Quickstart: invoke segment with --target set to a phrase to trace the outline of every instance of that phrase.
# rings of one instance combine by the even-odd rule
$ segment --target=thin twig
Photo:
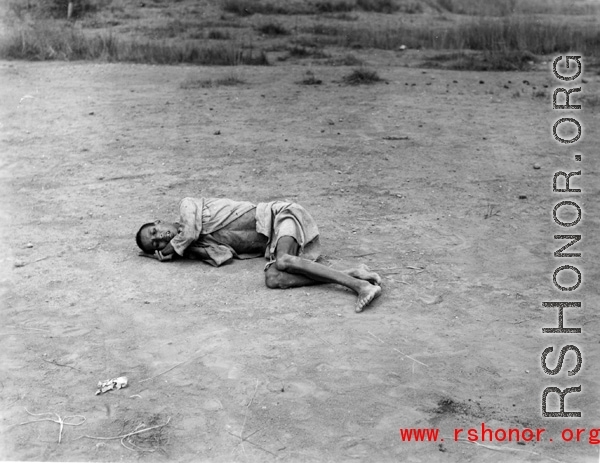
[[[358,258],[376,254],[381,253],[378,251],[376,252],[372,252],[355,255],[350,255],[342,256],[340,257],[347,258]]]
[[[194,360],[203,356],[204,356],[204,354],[202,355],[196,356],[189,359],[183,361],[171,367],[166,370],[151,377],[139,381],[139,383],[141,383],[157,378],[157,377],[169,372],[179,366],[187,362]]]
[[[86,418],[81,415],[77,415],[67,416],[63,418],[56,413],[50,412],[38,414],[34,414],[30,412],[25,407],[25,410],[29,415],[34,416],[52,415],[56,416],[57,420],[50,418],[45,418],[34,420],[29,421],[18,424],[18,426],[27,424],[40,422],[45,421],[50,421],[56,423],[60,425],[59,430],[59,434],[58,443],[60,444],[62,440],[62,432],[65,424],[71,426],[79,426],[86,422]],[[79,423],[69,423],[65,421],[70,418],[82,418],[82,421]]]
[[[396,351],[406,357],[424,366],[428,367],[428,365],[424,364],[425,363],[419,361],[408,355],[397,349],[392,347],[392,349]],[[370,332],[368,330],[368,334],[369,334],[373,337],[379,341],[383,344],[387,344],[385,342]]]
[[[255,389],[252,397],[251,400],[247,406],[247,408],[242,428],[240,434],[242,449],[245,451],[243,444],[244,441],[241,436],[243,436],[244,430],[248,415],[248,411],[253,401],[257,391],[258,385],[259,382],[257,377],[256,382]]]
[[[251,436],[247,436],[249,437],[243,439],[242,442],[247,442],[261,450],[274,456],[276,457],[278,456],[274,453],[249,440],[247,439]],[[228,431],[226,431],[226,432],[235,437],[239,438],[241,437],[237,435]],[[250,435],[252,435],[256,433],[256,432],[252,434]]]
[[[98,437],[86,435],[79,436],[75,440],[82,438],[88,438],[98,440],[111,440],[122,439],[138,434],[149,431],[154,429],[161,428],[169,424],[171,417],[168,417],[167,422],[161,425],[159,425],[132,432],[127,434],[111,437]]]
[[[43,357],[40,357],[42,360],[48,363],[58,366],[71,368],[72,369],[81,372],[81,370],[79,369],[66,364],[61,364],[57,362],[44,359]]]
[[[15,267],[23,267],[27,265],[39,262],[47,259],[54,256],[44,256],[46,257],[39,258],[30,262],[18,262],[16,265],[15,263]]]

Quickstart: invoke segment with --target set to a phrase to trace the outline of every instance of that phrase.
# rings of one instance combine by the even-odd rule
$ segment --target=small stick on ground
[[[395,348],[392,348],[392,349],[406,357],[426,367],[428,367],[428,365],[424,364],[424,363],[417,360],[410,356]],[[377,340],[383,344],[387,344],[384,341],[379,338],[368,331],[368,335],[369,334]]]
[[[75,440],[83,438],[95,439],[96,440],[109,440],[124,439],[131,436],[152,430],[156,429],[161,428],[168,425],[172,417],[168,417],[166,423],[160,425],[154,426],[122,435],[111,437],[98,437],[86,435],[79,436]]]
[[[342,256],[342,258],[358,258],[373,255],[380,253],[378,250],[377,252],[373,252],[365,253],[361,254],[353,255]]]
[[[496,209],[494,205],[488,204],[486,213],[484,215],[484,219],[487,219],[493,216],[498,215],[499,215],[500,211],[499,209]]]
[[[42,360],[53,365],[63,367],[67,367],[80,372],[83,371],[79,369],[66,364],[61,364],[55,361],[53,361],[47,360],[42,357],[40,357]]]
[[[257,378],[254,392],[252,397],[251,400],[247,406],[247,408],[242,428],[240,434],[241,444],[243,449],[243,445],[244,439],[242,439],[246,422],[247,421],[248,411],[255,397],[257,390],[259,382]]]
[[[38,414],[34,414],[30,412],[25,407],[25,411],[31,416],[55,415],[57,419],[47,418],[43,418],[35,420],[24,422],[17,425],[18,426],[45,421],[50,421],[56,423],[60,425],[59,432],[58,443],[60,444],[62,440],[62,433],[64,425],[75,426],[79,426],[83,424],[87,419],[81,415],[77,415],[67,416],[63,418],[56,413],[49,412],[45,413]],[[66,421],[71,418],[82,418],[81,422],[75,423],[70,423]]]
[[[201,357],[205,355],[203,354],[202,354],[183,361],[171,367],[166,370],[151,377],[139,381],[139,383],[141,383],[157,378],[157,377],[169,372],[179,366],[183,364]]]
[[[39,258],[30,262],[17,262],[15,263],[15,267],[20,268],[18,267],[23,267],[27,265],[39,262],[47,259],[54,256],[44,256],[46,257]]]

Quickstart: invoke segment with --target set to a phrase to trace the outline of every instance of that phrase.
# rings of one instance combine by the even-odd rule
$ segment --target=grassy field
[[[349,50],[359,54],[362,49],[448,51],[457,59],[446,59],[438,53],[438,65],[456,69],[499,70],[526,69],[540,56],[570,51],[596,56],[600,51],[599,3],[585,0],[571,2],[530,0],[321,0],[317,1],[221,0],[152,0],[136,2],[121,0],[79,0],[74,3],[68,20],[68,0],[9,0],[3,14],[6,27],[0,42],[0,57],[6,59],[47,60],[93,60],[164,64],[235,65],[243,64],[266,65],[290,59],[318,60],[321,64],[339,64],[348,58]],[[475,52],[467,55],[456,55],[457,49]]]

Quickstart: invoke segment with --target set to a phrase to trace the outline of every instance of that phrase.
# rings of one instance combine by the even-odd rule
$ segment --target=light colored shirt
[[[180,226],[179,233],[170,241],[177,255],[183,256],[185,249],[200,238],[200,235],[207,235],[217,231],[226,226],[247,212],[257,207],[253,204],[246,201],[236,201],[224,198],[196,198],[186,197],[179,202],[179,211],[180,217],[179,222]]]

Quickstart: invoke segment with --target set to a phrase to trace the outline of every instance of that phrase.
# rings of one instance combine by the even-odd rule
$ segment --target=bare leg
[[[267,286],[274,288],[287,288],[307,286],[324,283],[299,274],[295,274],[279,271],[274,264],[267,269],[266,274]],[[381,285],[381,278],[377,273],[373,272],[364,264],[360,264],[359,267],[339,271],[355,278],[363,280],[375,285]]]
[[[354,291],[358,296],[355,311],[359,312],[374,299],[380,295],[381,291],[380,287],[372,284],[366,279],[355,278],[348,273],[351,272],[366,277],[366,272],[373,273],[361,268],[344,272],[332,269],[323,265],[297,257],[298,245],[292,237],[281,237],[277,245],[276,252],[276,262],[266,271],[266,283],[269,288],[286,288],[325,283],[334,283],[342,285]],[[378,274],[373,274],[369,277],[380,281]]]

